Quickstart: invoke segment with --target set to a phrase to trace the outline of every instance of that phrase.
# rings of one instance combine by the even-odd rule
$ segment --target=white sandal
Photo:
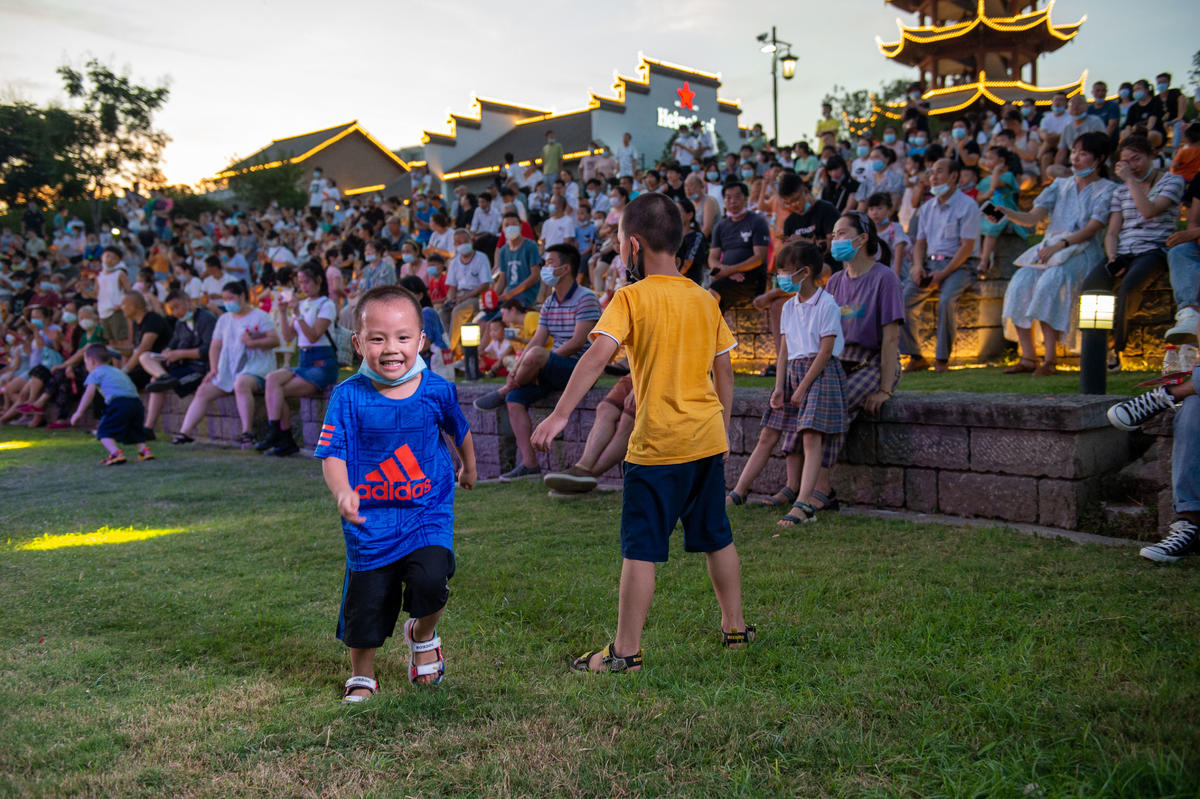
[[[345,691],[342,699],[342,703],[359,703],[365,701],[373,696],[377,691],[379,687],[378,681],[374,679],[360,675],[356,675],[347,680],[345,684]],[[352,691],[359,689],[366,689],[372,692],[369,696],[362,696],[352,695]]]
[[[410,651],[409,666],[409,683],[415,683],[420,676],[437,675],[431,683],[422,683],[428,685],[436,685],[440,683],[445,673],[445,665],[441,647],[441,640],[435,631],[433,638],[427,641],[414,641],[412,634],[412,629],[417,620],[410,618],[404,623],[403,630],[404,640]],[[436,651],[438,660],[428,663],[419,665],[415,664],[415,653]]]

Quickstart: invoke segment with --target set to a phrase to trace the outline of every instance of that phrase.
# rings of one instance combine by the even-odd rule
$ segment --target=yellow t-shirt
[[[605,335],[626,346],[638,410],[625,459],[638,465],[660,465],[690,462],[728,451],[723,412],[710,372],[715,357],[737,346],[713,298],[704,289],[686,277],[652,275],[617,291],[590,336]]]
[[[528,341],[532,339],[538,328],[540,321],[540,312],[531,310],[526,312],[518,335]],[[514,351],[518,353],[522,352],[527,345],[514,342]],[[548,336],[547,341],[545,345],[546,349],[551,349],[553,345],[553,338]]]

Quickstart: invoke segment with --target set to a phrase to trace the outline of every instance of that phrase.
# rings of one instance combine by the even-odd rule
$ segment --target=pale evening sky
[[[92,55],[148,84],[169,77],[172,97],[157,122],[172,138],[163,168],[170,182],[194,183],[275,139],[356,119],[390,149],[417,143],[423,129],[443,130],[448,111],[468,113],[472,94],[563,111],[584,106],[589,88],[607,94],[614,70],[633,75],[639,50],[649,57],[722,74],[724,98],[742,100],[742,124],[771,123],[770,57],[759,52],[755,36],[775,26],[800,59],[796,79],[780,82],[780,129],[785,142],[813,131],[820,98],[835,82],[851,88],[876,88],[882,80],[916,75],[880,55],[874,38],[897,39],[896,17],[915,25],[917,20],[880,0],[839,0],[835,3],[697,0],[676,3],[617,0],[599,4],[549,2],[501,3],[467,0],[429,2],[213,0],[205,2],[111,0],[103,4],[73,0],[0,0],[0,96],[44,103],[64,96],[55,69],[62,62],[80,66]],[[1090,78],[1116,83],[1169,71],[1185,84],[1193,53],[1200,47],[1200,6],[1185,0],[1143,0],[1133,5],[1115,0],[1059,0],[1052,11],[1055,23],[1074,22],[1086,13],[1089,19],[1076,39],[1038,62],[1042,85],[1071,83],[1087,68]]]

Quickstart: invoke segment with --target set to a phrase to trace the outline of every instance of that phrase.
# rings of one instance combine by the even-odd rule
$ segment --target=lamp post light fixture
[[[790,52],[791,44],[777,39],[775,26],[772,26],[770,33],[762,33],[757,36],[757,40],[762,44],[761,52],[771,54],[772,58],[771,70],[772,80],[773,114],[773,133],[776,146],[779,146],[778,105],[778,72],[781,63],[784,80],[791,80],[794,76],[798,58]],[[781,56],[780,47],[785,48]]]
[[[1080,394],[1105,394],[1107,369],[1106,360],[1108,331],[1113,329],[1116,297],[1110,291],[1086,291],[1080,297],[1078,326],[1081,334],[1080,355]]]
[[[463,350],[465,373],[466,380],[478,380],[480,377],[478,359],[478,346],[480,342],[480,325],[470,324],[461,326],[461,342]]]

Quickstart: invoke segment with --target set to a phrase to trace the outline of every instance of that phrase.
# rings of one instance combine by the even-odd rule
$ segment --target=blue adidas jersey
[[[390,399],[380,394],[366,376],[356,375],[336,386],[330,399],[315,454],[317,458],[338,457],[346,462],[350,484],[360,496],[359,514],[366,521],[359,526],[342,519],[349,569],[361,571],[383,567],[424,546],[437,545],[452,550],[455,477],[454,459],[442,436],[444,430],[460,446],[470,429],[458,403],[456,386],[426,369],[416,392],[405,400]]]

